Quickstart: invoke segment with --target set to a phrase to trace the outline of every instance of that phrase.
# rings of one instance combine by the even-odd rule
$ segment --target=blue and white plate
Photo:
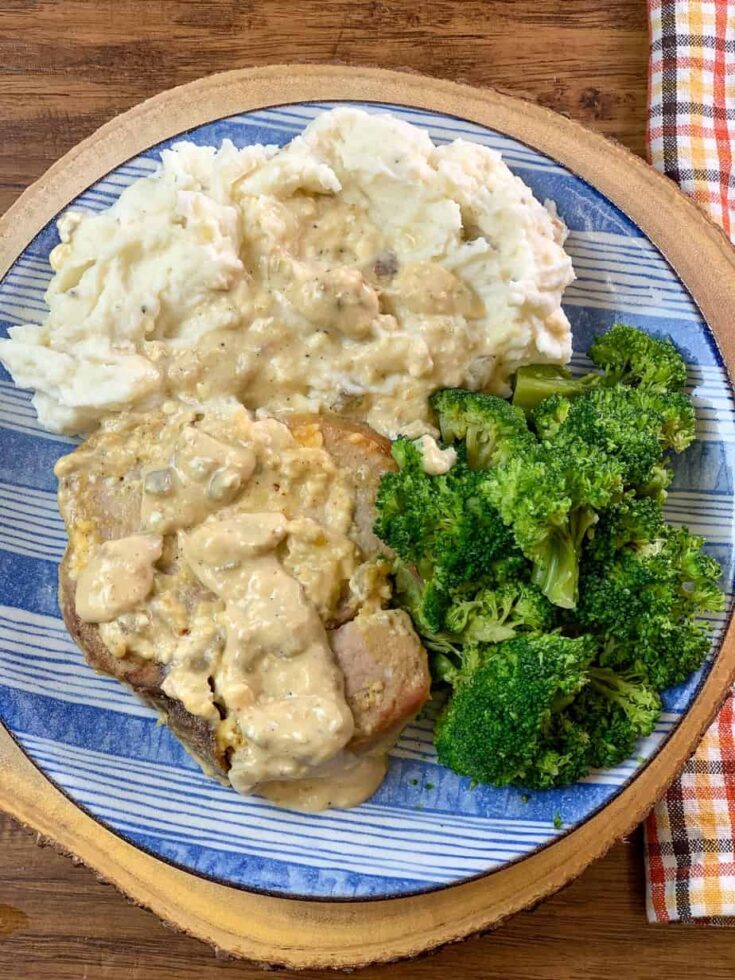
[[[405,730],[392,755],[389,775],[376,796],[355,810],[306,815],[279,810],[262,799],[241,797],[203,775],[157,716],[114,680],[95,675],[67,635],[57,607],[57,568],[65,546],[64,527],[57,510],[53,462],[72,447],[73,440],[43,432],[38,426],[28,393],[15,388],[6,374],[0,372],[0,719],[34,763],[73,801],[115,833],[164,860],[229,885],[287,896],[334,899],[377,898],[417,893],[456,883],[520,860],[579,825],[616,796],[656,752],[690,706],[707,668],[665,695],[665,711],[653,735],[639,744],[632,758],[614,770],[596,772],[569,789],[524,795],[513,789],[478,788],[437,764],[432,743],[433,709]],[[585,351],[595,334],[620,319],[658,335],[670,334],[685,353],[698,414],[698,443],[679,460],[668,506],[668,518],[705,535],[724,570],[725,588],[733,593],[733,472],[735,468],[735,414],[730,388],[716,344],[686,288],[638,227],[589,185],[537,151],[493,131],[440,113],[373,104],[362,106],[369,111],[390,111],[427,131],[437,144],[462,136],[500,150],[511,169],[530,185],[538,199],[553,199],[570,230],[567,246],[578,275],[563,303],[573,326],[575,350]],[[0,282],[0,328],[43,319],[44,292],[51,275],[47,255],[59,241],[54,221],[36,236]],[[298,103],[222,119],[187,132],[184,137],[202,144],[286,143],[329,104]],[[160,150],[177,140],[168,140],[122,165],[76,198],[72,207],[96,211],[111,205],[127,184],[154,171]],[[713,618],[718,641],[726,615]],[[576,355],[572,367],[583,371],[586,358]]]

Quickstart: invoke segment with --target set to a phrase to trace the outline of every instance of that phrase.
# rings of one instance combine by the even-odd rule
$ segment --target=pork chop
[[[76,451],[58,463],[60,508],[69,532],[69,544],[60,569],[60,603],[66,626],[93,668],[127,683],[140,698],[156,709],[206,772],[225,780],[233,752],[233,728],[224,705],[214,700],[215,718],[190,709],[167,685],[173,646],[192,636],[197,615],[214,598],[187,568],[180,543],[187,530],[182,508],[166,509],[166,497],[152,497],[160,512],[146,508],[147,487],[163,486],[168,478],[160,461],[172,456],[174,442],[185,431],[204,431],[225,438],[200,412],[159,410],[146,413],[128,413],[111,418]],[[374,560],[385,549],[373,534],[374,500],[381,475],[394,468],[389,442],[362,424],[335,417],[300,415],[283,418],[293,439],[308,454],[304,468],[281,482],[276,469],[259,462],[246,490],[228,491],[219,503],[226,514],[281,510],[293,521],[307,520],[330,536],[334,522],[345,524],[347,511],[339,494],[351,500],[346,536],[355,554],[346,554],[343,544],[336,560],[322,568],[308,551],[310,539],[307,534],[302,550],[288,555],[290,570],[316,604],[344,679],[345,697],[354,719],[354,734],[346,749],[359,753],[370,750],[395,736],[428,697],[429,675],[426,654],[404,613],[383,608],[389,598],[385,562]],[[78,579],[101,544],[151,530],[156,519],[162,531],[162,554],[154,569],[154,590],[146,601],[112,623],[88,622],[80,617],[77,600]],[[318,480],[326,455],[332,460],[339,480]],[[195,677],[207,655],[190,658]],[[274,454],[280,437],[274,423],[272,434]],[[292,486],[312,488],[295,494]],[[245,425],[239,415],[232,425]]]

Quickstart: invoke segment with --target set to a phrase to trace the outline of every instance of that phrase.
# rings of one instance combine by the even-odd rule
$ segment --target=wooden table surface
[[[535,98],[616,138],[638,153],[644,152],[647,42],[645,0],[239,0],[0,0],[0,211],[67,149],[115,114],[161,90],[219,70],[282,61],[332,61],[409,69],[480,85],[492,85]],[[645,922],[640,837],[620,844],[569,888],[531,912],[522,913],[492,935],[449,948],[421,961],[363,971],[363,978],[536,978],[724,978],[735,974],[735,935],[728,929],[647,926]],[[0,978],[11,980],[86,978],[96,980],[158,980],[169,978],[259,977],[261,971],[238,962],[218,960],[205,945],[164,928],[150,913],[135,908],[84,868],[36,844],[34,836],[0,816]]]

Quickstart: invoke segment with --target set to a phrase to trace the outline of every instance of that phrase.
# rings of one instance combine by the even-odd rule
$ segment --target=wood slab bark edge
[[[721,649],[689,712],[658,753],[610,804],[569,834],[522,861],[472,881],[414,897],[375,901],[331,902],[274,898],[224,886],[175,868],[132,846],[78,808],[39,771],[6,730],[0,728],[0,807],[64,851],[73,854],[140,905],[151,909],[168,923],[228,953],[259,963],[292,968],[351,968],[409,957],[492,927],[561,888],[639,823],[675,776],[711,720],[735,676],[735,630],[729,622]],[[337,66],[276,65],[213,75],[158,95],[116,118],[69,152],[19,198],[0,221],[0,276],[35,234],[87,186],[127,159],[159,141],[210,120],[258,108],[299,101],[351,100],[397,103],[449,113],[498,130],[544,152],[593,185],[624,211],[661,250],[692,294],[715,335],[731,378],[735,359],[735,334],[729,329],[729,311],[735,308],[735,253],[724,235],[671,183],[620,146],[551,111],[500,93],[394,71]]]

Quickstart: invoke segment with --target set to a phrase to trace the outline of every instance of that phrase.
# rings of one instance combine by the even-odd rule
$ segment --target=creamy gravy
[[[346,808],[356,806],[368,799],[378,789],[384,778],[387,770],[387,758],[385,752],[360,756],[343,752],[313,775],[308,778],[291,781],[283,780],[266,783],[259,787],[260,794],[278,805],[307,812],[312,812],[332,808]]]
[[[162,555],[162,539],[155,535],[135,535],[121,539],[105,542],[98,547],[78,579],[76,597],[77,612],[82,620],[92,623],[102,623],[113,619],[133,609],[147,598],[153,586],[154,564]]]
[[[184,555],[202,584],[225,601],[222,619],[227,641],[214,680],[216,693],[234,713],[243,736],[243,745],[234,751],[229,779],[240,792],[248,792],[263,781],[282,778],[299,778],[337,753],[352,738],[354,721],[344,698],[343,679],[335,663],[323,624],[298,581],[286,572],[272,551],[288,532],[287,521],[279,514],[249,514],[222,521],[207,521],[184,539]]]
[[[79,518],[70,529],[70,540],[81,565],[77,579],[77,612],[83,620],[99,623],[100,636],[114,655],[133,653],[166,665],[162,690],[215,728],[219,743],[229,751],[229,780],[240,793],[259,791],[280,804],[305,809],[356,805],[374,792],[385,773],[386,744],[361,756],[345,750],[356,729],[345,695],[345,684],[324,626],[366,609],[380,609],[390,594],[380,564],[365,562],[355,534],[355,485],[324,447],[319,426],[304,424],[294,432],[273,418],[254,419],[242,408],[215,402],[201,411],[171,404],[152,421],[113,419],[105,425],[122,436],[94,454],[81,449],[58,463],[58,475],[83,481],[89,494],[119,493],[130,472],[139,510],[134,522],[144,532],[90,545],[95,529]]]
[[[448,472],[458,459],[456,449],[450,446],[443,449],[439,447],[436,441],[432,436],[425,434],[415,441],[422,454],[424,471],[431,475],[441,475]]]
[[[143,475],[142,524],[158,533],[166,533],[199,523],[208,515],[233,500],[239,490],[252,476],[256,463],[255,453],[248,447],[225,443],[192,426],[187,426],[181,433],[168,466],[157,469],[148,469]]]

